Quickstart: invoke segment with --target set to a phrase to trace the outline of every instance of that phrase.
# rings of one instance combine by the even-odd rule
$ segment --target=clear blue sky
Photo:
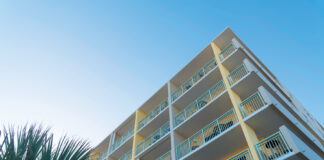
[[[84,1],[25,1],[5,0],[0,2],[0,125],[10,123],[21,124],[27,122],[41,122],[52,127],[59,134],[66,133],[88,138],[94,145],[98,143],[145,101],[224,29],[228,25],[269,68],[288,89],[294,94],[319,121],[323,125],[324,57],[324,4],[320,0],[314,1],[299,0],[289,1],[274,1],[267,3],[256,1],[201,1]]]

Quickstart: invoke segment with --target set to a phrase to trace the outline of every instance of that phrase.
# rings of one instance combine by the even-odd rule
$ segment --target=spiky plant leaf
[[[40,154],[42,152],[42,148],[44,141],[45,141],[48,134],[49,130],[48,128],[44,130],[40,124],[40,126],[32,125],[31,125],[28,131],[28,136],[27,134],[28,142],[26,157],[26,160],[36,160],[36,159]]]
[[[52,160],[53,158],[52,156],[53,152],[52,154],[53,150],[53,134],[51,134],[51,135],[47,137],[42,146],[42,151],[40,160]]]
[[[27,130],[27,125],[23,126],[25,127],[19,127],[17,133],[17,141],[16,146],[17,144],[16,149],[17,147],[16,151],[17,153],[16,152],[17,159],[23,159],[26,154],[25,154],[27,149],[28,141],[27,135],[28,137]]]
[[[17,158],[16,154],[15,141],[15,131],[13,127],[11,125],[8,129],[6,128],[3,129],[4,138],[3,141],[3,148],[4,150],[2,151],[3,155],[2,156],[4,160],[16,160]]]
[[[0,129],[0,160],[85,160],[89,158],[91,148],[89,142],[81,139],[71,138],[64,136],[59,140],[58,144],[54,148],[53,139],[53,134],[49,132],[50,130],[49,128],[43,129],[42,125],[36,125],[34,124],[30,125],[26,124],[26,125],[15,130],[13,126],[6,127],[4,126],[2,132]]]
[[[53,155],[53,159],[58,160],[85,160],[89,158],[91,148],[89,142],[85,141],[81,139],[71,138],[71,139],[66,136],[63,136],[59,141],[59,142]]]

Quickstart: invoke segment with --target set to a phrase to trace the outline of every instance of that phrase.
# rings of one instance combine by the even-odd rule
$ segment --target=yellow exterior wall
[[[143,119],[146,115],[145,113],[139,110],[137,110],[135,114],[135,118],[134,131],[133,141],[132,152],[132,160],[134,160],[135,159],[136,147],[139,143],[145,139],[145,138],[141,136],[138,133],[137,135],[138,122]]]
[[[97,158],[100,154],[99,152],[91,152],[89,158],[89,160],[96,160]]]
[[[255,147],[255,145],[258,141],[258,139],[256,135],[254,130],[250,127],[243,121],[243,117],[238,106],[240,104],[241,100],[239,96],[233,91],[232,91],[230,87],[230,83],[228,81],[227,76],[229,73],[229,72],[222,64],[218,55],[221,51],[217,45],[213,42],[211,42],[211,46],[213,50],[217,63],[219,68],[226,87],[235,111],[237,115],[239,121],[248,145],[252,156],[254,160],[260,160],[258,153]]]

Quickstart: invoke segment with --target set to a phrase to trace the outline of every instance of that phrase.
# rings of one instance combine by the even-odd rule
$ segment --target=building
[[[103,160],[156,160],[213,160],[252,160],[288,159],[295,160],[304,159],[319,160],[324,158],[324,133],[323,128],[276,78],[266,67],[230,29],[227,28],[209,44],[192,60],[154,94],[126,120],[100,143],[93,151],[91,158]]]

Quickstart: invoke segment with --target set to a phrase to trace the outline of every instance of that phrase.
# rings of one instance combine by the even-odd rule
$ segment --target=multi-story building
[[[100,143],[93,151],[92,158],[103,160],[214,160],[253,160],[288,159],[295,160],[304,159],[319,160],[324,158],[324,133],[323,128],[305,109],[302,105],[277,79],[266,67],[230,29],[227,28],[209,44],[192,60],[154,94],[126,120]]]

